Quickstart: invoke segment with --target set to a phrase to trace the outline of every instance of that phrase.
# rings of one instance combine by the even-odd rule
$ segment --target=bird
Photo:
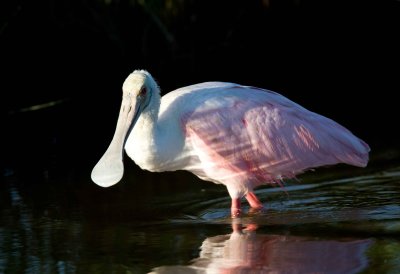
[[[281,185],[284,180],[294,178],[298,175],[312,169],[323,166],[331,166],[341,163],[358,167],[367,167],[370,149],[367,143],[357,137],[348,129],[331,119],[311,111],[278,93],[267,89],[228,82],[204,82],[187,86],[168,92],[162,96],[158,84],[147,70],[138,69],[129,74],[122,86],[122,101],[114,135],[106,151],[94,167],[91,173],[92,181],[102,187],[109,187],[119,182],[124,175],[123,150],[143,170],[158,172],[184,170],[192,173],[203,180],[224,185],[231,199],[230,216],[234,218],[242,216],[241,202],[244,197],[251,208],[261,210],[263,205],[254,192],[255,188],[264,185]]]

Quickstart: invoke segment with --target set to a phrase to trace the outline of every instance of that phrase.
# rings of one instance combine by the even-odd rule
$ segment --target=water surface
[[[0,187],[0,273],[398,273],[400,269],[400,165],[393,161],[382,163],[377,158],[365,169],[341,166],[318,169],[300,176],[298,181],[287,181],[284,189],[277,187],[266,187],[255,191],[266,207],[260,211],[251,211],[245,203],[243,218],[232,220],[229,216],[230,201],[223,187],[198,180],[190,174],[179,172],[156,174],[138,170],[133,164],[127,163],[128,172],[121,183],[106,190],[90,182],[89,171],[46,177],[46,169],[43,176],[30,177],[24,174],[10,170],[3,170],[3,182]]]

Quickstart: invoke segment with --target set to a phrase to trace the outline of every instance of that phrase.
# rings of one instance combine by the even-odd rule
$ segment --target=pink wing
[[[345,128],[332,120],[307,110],[299,105],[276,93],[261,89],[236,85],[231,85],[218,90],[203,91],[203,101],[195,110],[186,113],[182,121],[186,134],[197,151],[203,168],[194,172],[199,176],[221,183],[236,176],[251,183],[253,187],[270,182],[276,182],[283,178],[290,178],[308,169],[320,166],[342,163],[358,166],[365,166],[368,161],[369,146]]]

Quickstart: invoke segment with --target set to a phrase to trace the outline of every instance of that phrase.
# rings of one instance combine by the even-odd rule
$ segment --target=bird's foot
[[[258,210],[263,209],[263,205],[256,196],[255,193],[249,191],[245,197],[249,204],[252,209]]]
[[[245,231],[252,232],[257,230],[258,229],[258,225],[253,223],[249,223],[251,224],[247,224],[245,228],[242,230]]]
[[[241,220],[237,219],[233,219],[235,220],[232,220],[232,228],[233,232],[239,233],[250,232],[254,232],[258,229],[258,225],[254,223],[243,224]]]
[[[253,216],[261,214],[265,211],[265,207],[258,208],[254,208],[250,207],[248,213],[251,216]]]
[[[231,211],[231,216],[232,218],[236,218],[240,217],[241,213],[241,203],[240,198],[234,198],[233,200],[232,198]]]
[[[241,209],[239,208],[231,208],[231,217],[234,218],[239,218],[241,215]]]

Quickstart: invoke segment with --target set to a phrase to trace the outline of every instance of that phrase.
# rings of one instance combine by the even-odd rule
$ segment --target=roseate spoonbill
[[[136,164],[143,169],[155,172],[187,170],[204,180],[225,185],[232,200],[231,209],[232,218],[240,215],[241,198],[245,197],[252,208],[262,208],[262,204],[253,192],[254,187],[269,183],[280,183],[282,179],[291,178],[308,169],[320,166],[341,163],[363,167],[367,166],[369,148],[367,144],[355,136],[348,130],[334,121],[308,110],[279,94],[265,89],[224,82],[207,82],[180,88],[161,97],[159,87],[151,75],[146,70],[136,70],[127,77],[122,87],[123,97],[115,132],[108,149],[93,169],[91,175],[92,181],[103,187],[109,187],[120,181],[124,173],[123,158],[123,149]]]

